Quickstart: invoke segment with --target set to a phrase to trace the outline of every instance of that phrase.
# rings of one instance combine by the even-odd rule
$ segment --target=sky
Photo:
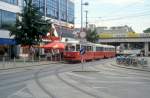
[[[88,10],[88,20],[89,24],[96,24],[96,26],[105,26],[109,27],[114,26],[122,26],[127,25],[133,28],[134,31],[138,33],[142,33],[146,28],[150,27],[150,0],[83,0],[83,2],[87,2],[90,4],[87,6],[83,6],[83,17],[84,21],[83,24],[85,27],[85,10]],[[75,3],[75,25],[76,27],[80,27],[81,22],[80,18],[81,20],[81,0],[73,0]]]

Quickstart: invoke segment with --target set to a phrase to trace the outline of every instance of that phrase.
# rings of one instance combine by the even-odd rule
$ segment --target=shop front
[[[15,45],[16,43],[14,39],[2,38],[0,38],[0,60],[2,60],[5,56],[5,59],[10,59],[16,56],[16,49],[15,51],[16,47]]]

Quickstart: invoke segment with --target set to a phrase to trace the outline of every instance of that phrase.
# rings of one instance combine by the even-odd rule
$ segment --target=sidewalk
[[[49,64],[51,63],[47,61],[33,62],[15,62],[9,61],[7,62],[0,62],[0,70],[5,70],[12,69],[21,68],[33,66],[37,66]]]
[[[28,62],[22,62],[18,61],[20,62],[12,62],[14,61],[9,62],[11,61],[3,63],[4,62],[0,61],[0,75],[7,74],[9,74],[21,72],[29,70],[41,69],[41,68],[53,66],[53,65],[62,63],[64,62],[52,61],[40,61],[30,62],[32,61]]]
[[[16,60],[15,61],[11,60],[12,61],[7,61],[3,62],[5,61],[0,61],[0,70],[5,70],[14,69],[23,68],[35,66],[47,65],[60,63],[62,62],[56,61],[47,61],[49,60],[43,61],[30,61]]]
[[[150,72],[150,57],[144,57],[148,62],[148,64],[143,66],[144,65],[136,65],[138,66],[131,65],[117,64],[116,60],[115,60],[110,64],[113,66],[119,67],[122,68],[130,69],[142,71]]]

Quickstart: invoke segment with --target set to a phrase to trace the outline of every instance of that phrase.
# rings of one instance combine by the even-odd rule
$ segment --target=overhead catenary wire
[[[150,12],[150,10],[142,10],[144,11],[137,12],[133,12],[125,16],[123,14],[123,18],[124,17],[128,16],[126,17],[131,16],[132,16],[136,15],[134,16],[143,14],[148,13]],[[107,16],[109,17],[100,17],[88,16],[88,18],[93,19],[106,19],[115,18],[122,17],[122,15],[118,16],[118,15],[113,16],[115,17],[109,16],[111,17]],[[76,19],[80,17],[75,17]]]
[[[121,15],[117,14],[119,15],[115,14],[111,15],[113,16],[106,16],[108,17],[100,16],[103,18],[112,18],[117,16],[118,17],[122,17],[120,16],[127,14],[125,15],[129,14],[127,15],[138,14],[142,14],[149,13],[150,11],[150,9],[148,9],[146,10],[135,11],[129,12],[124,12],[119,14]]]
[[[135,15],[131,16],[118,17],[114,18],[106,19],[101,20],[103,21],[116,21],[125,19],[136,18],[147,16],[149,16],[150,14],[150,13],[146,13],[148,14],[143,14],[136,16]],[[94,22],[90,21],[89,23],[96,23],[98,22]],[[78,23],[76,22],[76,24],[80,24]]]
[[[105,18],[101,20],[106,21],[119,20],[124,19],[137,18],[144,16],[149,16],[150,14],[150,13],[142,13],[138,14],[134,14],[125,16],[116,17],[110,18]],[[150,12],[150,11],[149,10],[149,12]]]

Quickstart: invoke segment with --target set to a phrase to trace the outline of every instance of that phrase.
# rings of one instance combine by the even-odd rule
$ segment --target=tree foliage
[[[16,40],[17,44],[25,45],[29,45],[30,46],[34,44],[39,44],[39,42],[40,42],[42,38],[40,37],[46,35],[49,30],[51,27],[51,23],[48,22],[48,20],[46,21],[42,18],[42,14],[40,12],[40,8],[38,8],[34,5],[32,4],[32,0],[24,0],[25,4],[24,8],[23,9],[22,13],[18,13],[19,18],[16,21],[16,22],[15,26],[11,27],[10,30],[11,31],[10,35],[13,36],[14,36],[15,40]]]
[[[98,34],[97,34],[95,29],[93,30],[89,29],[87,32],[87,36],[86,37],[87,41],[95,43],[97,42],[99,38]]]
[[[142,32],[146,33],[150,33],[150,28],[147,28],[147,29]]]

